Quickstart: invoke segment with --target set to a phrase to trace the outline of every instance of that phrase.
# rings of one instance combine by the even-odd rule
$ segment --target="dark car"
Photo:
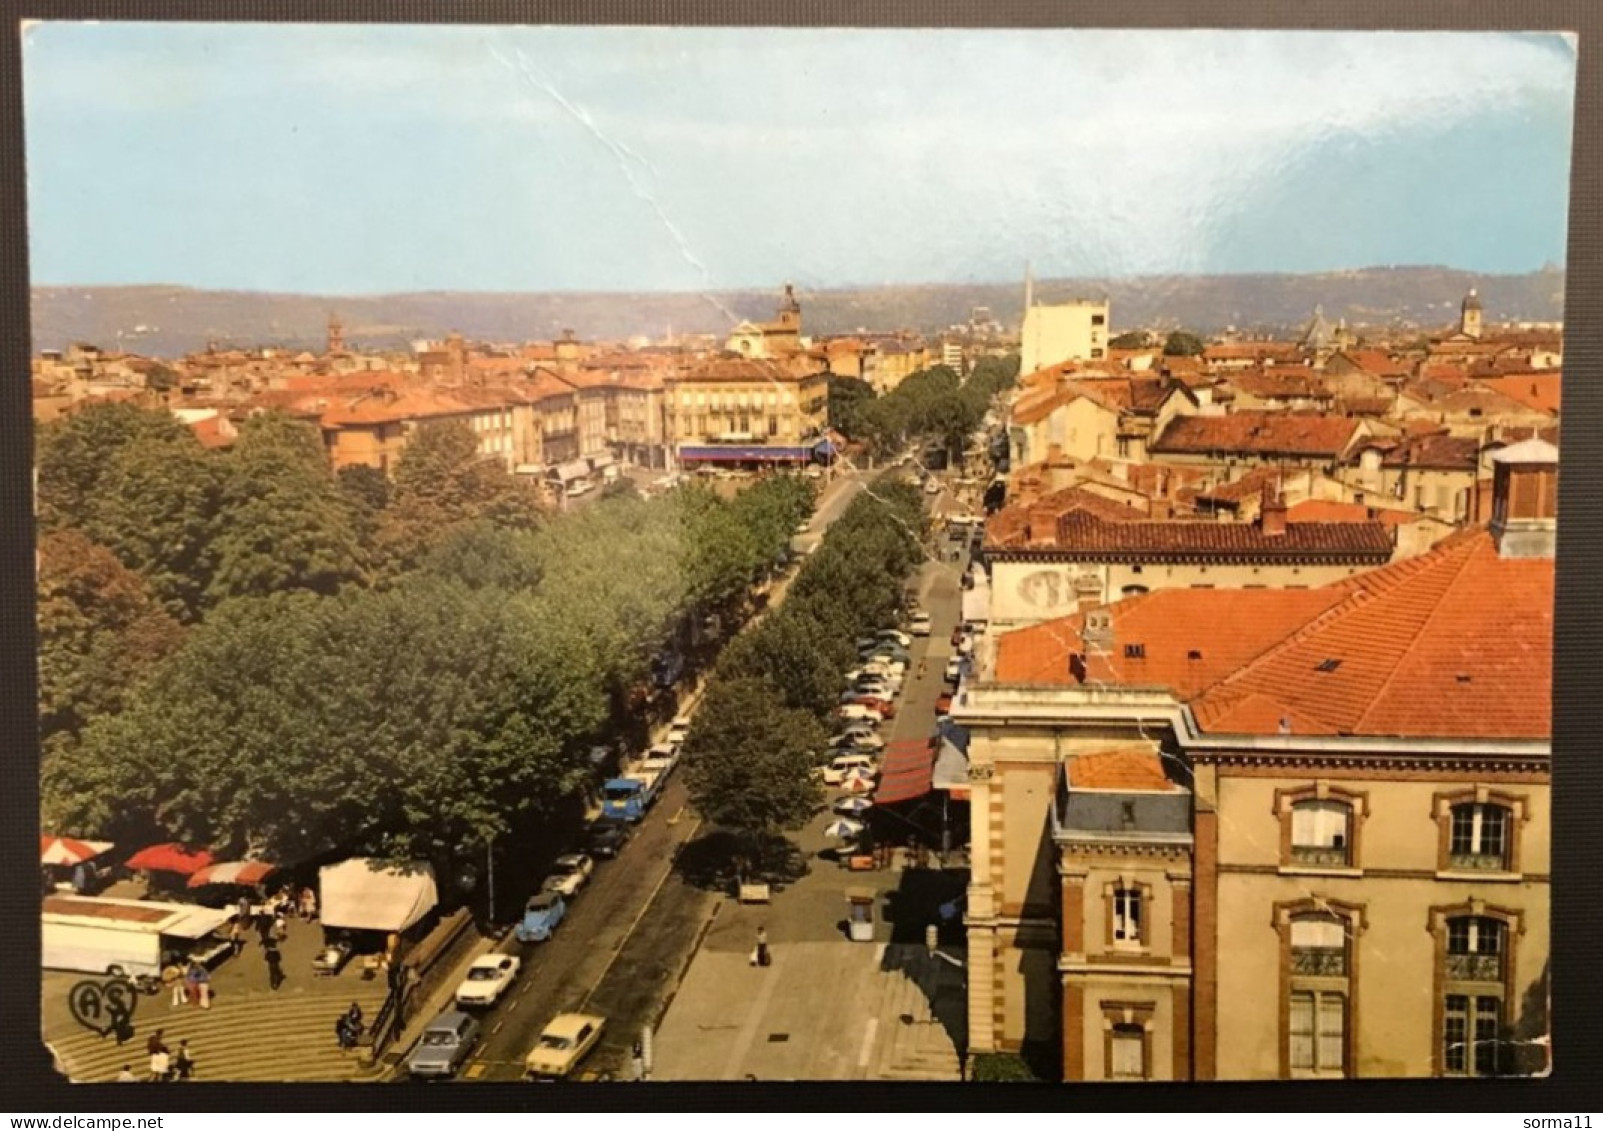
[[[587,854],[593,857],[612,858],[617,856],[628,838],[629,829],[626,823],[608,818],[600,818],[591,824],[587,839]]]

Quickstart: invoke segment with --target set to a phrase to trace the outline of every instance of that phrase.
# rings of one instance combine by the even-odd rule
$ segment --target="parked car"
[[[429,1023],[407,1061],[407,1071],[414,1078],[450,1078],[459,1070],[479,1038],[480,1029],[479,1021],[455,1008],[443,1012]]]
[[[881,641],[874,637],[863,637],[857,639],[855,643],[858,652],[860,656],[866,656],[874,651]]]
[[[878,639],[883,642],[888,641],[899,646],[903,649],[911,648],[913,638],[908,634],[895,629],[883,629],[878,634]]]
[[[689,732],[691,721],[688,716],[678,716],[671,721],[665,742],[682,745]]]
[[[961,678],[963,662],[960,656],[951,656],[946,663],[944,673],[944,680],[948,683],[956,683]]]
[[[967,634],[965,627],[960,625],[954,628],[950,641],[951,645],[955,648],[959,646]]]
[[[525,1076],[529,1079],[558,1079],[568,1076],[576,1066],[594,1047],[598,1041],[605,1023],[604,1017],[579,1014],[562,1014],[553,1019],[542,1032],[535,1046],[525,1059]]]
[[[461,1007],[482,1007],[493,1006],[514,982],[521,968],[521,960],[515,956],[492,953],[477,958],[470,964],[466,976],[455,992],[455,1002]]]
[[[805,473],[806,477],[810,479],[818,479],[824,477],[824,470],[816,465],[808,467]]]
[[[528,899],[523,917],[515,929],[515,934],[519,941],[527,943],[548,940],[565,915],[566,903],[560,895],[554,892],[542,891]]]
[[[914,636],[928,637],[931,632],[931,615],[926,612],[916,612],[910,617],[909,632]]]
[[[552,871],[542,883],[542,891],[554,892],[566,899],[572,899],[593,874],[594,862],[587,854],[571,854],[558,857],[553,863]]]
[[[881,720],[879,713],[863,705],[854,703],[837,708],[837,716],[843,720],[868,722],[876,726]]]
[[[867,754],[858,753],[837,755],[823,770],[823,780],[826,785],[841,785],[854,770],[861,769],[877,775],[878,767],[876,760]]]
[[[869,698],[859,701],[859,705],[866,707],[875,712],[884,720],[894,719],[896,712],[894,701],[888,698]]]
[[[842,733],[829,741],[830,748],[838,750],[880,750],[885,746],[884,739],[870,727],[854,725]]]
[[[937,699],[935,707],[935,713],[938,717],[949,715],[953,697],[951,693],[945,693]]]
[[[602,816],[590,825],[586,841],[587,853],[593,858],[605,858],[610,859],[616,857],[628,839],[630,829],[627,823]]]

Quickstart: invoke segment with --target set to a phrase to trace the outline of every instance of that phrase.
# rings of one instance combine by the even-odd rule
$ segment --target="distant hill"
[[[582,340],[726,331],[734,318],[771,318],[780,290],[713,293],[428,293],[351,297],[198,290],[173,286],[131,287],[35,287],[32,321],[34,352],[83,342],[160,357],[203,349],[209,339],[237,346],[320,347],[329,312],[339,313],[348,342],[370,348],[400,348],[417,338],[438,338],[455,329],[471,339],[504,342],[552,338],[571,328]],[[1149,278],[1037,280],[1037,301],[1108,295],[1113,329],[1183,327],[1209,335],[1227,327],[1283,332],[1305,325],[1317,304],[1331,323],[1341,318],[1356,326],[1440,327],[1456,319],[1459,301],[1471,286],[1479,289],[1488,321],[1561,321],[1565,272],[1555,268],[1524,275],[1485,276],[1440,267],[1400,267],[1302,275],[1280,274]],[[971,308],[985,305],[1000,322],[1016,330],[1022,318],[1023,285],[930,284],[800,292],[805,332],[814,335],[905,328],[929,333],[968,319]]]

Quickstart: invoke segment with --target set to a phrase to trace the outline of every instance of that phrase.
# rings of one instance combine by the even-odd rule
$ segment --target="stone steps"
[[[51,1042],[73,1082],[112,1081],[126,1063],[142,1079],[148,1069],[147,1037],[162,1028],[167,1046],[175,1051],[180,1040],[187,1039],[197,1067],[197,1081],[348,1081],[372,1075],[360,1065],[360,1052],[340,1050],[333,1031],[335,1020],[352,999],[360,1003],[368,1021],[375,1017],[384,1000],[383,991],[364,989],[340,995],[293,993],[265,997],[233,998],[204,1011],[191,1006],[171,1007],[159,996],[142,999],[134,1017],[134,1036],[122,1044],[84,1029],[53,1036]]]
[[[939,972],[927,965],[931,960],[921,954],[908,953],[894,964],[903,976],[892,978],[881,1008],[882,1025],[889,1026],[888,1038],[882,1041],[871,1078],[889,1080],[959,1080],[961,1073],[959,1058],[949,1036],[933,1015],[926,987],[938,984]],[[911,1025],[902,1020],[903,1016],[912,1018]]]

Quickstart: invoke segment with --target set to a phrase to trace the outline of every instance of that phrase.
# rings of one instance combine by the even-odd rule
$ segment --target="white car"
[[[906,633],[893,629],[884,629],[877,634],[877,638],[882,641],[891,641],[899,645],[904,649],[910,648],[912,644],[912,637]]]
[[[455,1001],[460,1006],[486,1007],[494,1005],[514,982],[521,968],[521,960],[515,956],[493,953],[476,958],[469,968],[466,976],[455,992]]]
[[[572,854],[559,857],[554,861],[551,874],[543,881],[541,890],[556,893],[570,900],[586,883],[594,871],[594,862],[588,855]]]
[[[677,745],[682,745],[689,732],[691,721],[688,716],[678,716],[672,720],[666,738],[666,742]]]
[[[841,785],[854,770],[860,769],[876,775],[878,771],[877,764],[873,758],[865,754],[843,754],[833,759],[823,770],[823,780],[826,785]]]
[[[877,726],[881,720],[880,714],[870,708],[854,703],[838,708],[838,716],[842,719],[855,722],[862,722]]]
[[[945,665],[944,678],[946,682],[955,682],[959,680],[961,675],[962,659],[960,656],[951,656]]]
[[[908,631],[914,636],[928,637],[932,630],[932,620],[930,614],[926,612],[916,612],[911,618]]]
[[[883,739],[870,728],[860,728],[855,725],[842,734],[832,739],[829,744],[830,748],[837,751],[857,750],[862,751],[875,751],[883,749],[885,744]]]

